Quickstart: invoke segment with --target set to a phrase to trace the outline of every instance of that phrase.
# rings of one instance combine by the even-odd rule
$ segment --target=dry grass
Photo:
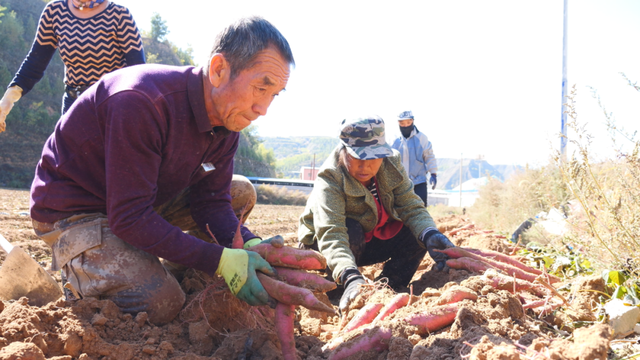
[[[273,185],[261,185],[256,189],[257,193],[257,202],[260,204],[283,205],[291,205],[302,206],[306,205],[308,195],[301,191],[297,190],[290,190],[286,188]]]

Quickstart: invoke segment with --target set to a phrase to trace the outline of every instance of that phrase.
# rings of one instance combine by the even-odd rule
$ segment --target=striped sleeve
[[[145,59],[142,39],[134,19],[129,10],[125,7],[123,7],[123,11],[120,16],[117,33],[120,46],[124,53],[127,66],[145,63]]]
[[[46,69],[54,54],[58,45],[58,41],[55,35],[54,22],[54,18],[59,16],[59,12],[52,4],[54,3],[49,3],[44,9],[39,20],[36,36],[29,52],[8,87],[19,86],[23,89],[23,96],[27,94],[42,78]]]

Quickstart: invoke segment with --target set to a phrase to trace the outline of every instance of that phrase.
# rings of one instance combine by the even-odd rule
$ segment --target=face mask
[[[404,127],[400,127],[401,132],[404,137],[407,138],[411,135],[411,131],[412,132],[414,128],[414,124],[413,124],[410,126]]]

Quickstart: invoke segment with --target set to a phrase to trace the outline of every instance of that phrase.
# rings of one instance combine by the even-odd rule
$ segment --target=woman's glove
[[[348,308],[349,304],[358,296],[360,290],[360,286],[365,284],[364,278],[358,270],[353,268],[348,269],[344,270],[340,278],[342,283],[344,287],[344,291],[339,304],[339,310],[342,315]]]
[[[256,270],[275,277],[275,273],[271,266],[257,253],[240,249],[234,249],[224,248],[216,273],[222,276],[233,294],[238,298],[253,306],[266,305],[270,303],[269,296],[256,275]]]
[[[421,240],[426,247],[428,252],[431,257],[436,263],[436,267],[438,271],[442,271],[446,265],[446,261],[450,258],[445,254],[440,252],[434,251],[435,249],[439,250],[443,250],[450,247],[455,247],[455,245],[444,235],[437,230],[428,231],[423,235]]]
[[[15,102],[16,102],[20,99],[22,95],[23,89],[18,86],[13,86],[8,88],[0,101],[0,133],[6,130],[6,126],[5,119],[11,110]]]
[[[430,177],[429,184],[432,185],[432,190],[434,190],[436,186],[437,182],[437,175],[434,173],[432,173]]]
[[[271,245],[276,248],[282,248],[284,245],[284,241],[283,237],[279,235],[276,235],[272,237],[265,240],[263,240],[259,238],[254,238],[249,240],[244,244],[243,248],[246,250],[253,246],[260,244],[264,244],[266,243]]]

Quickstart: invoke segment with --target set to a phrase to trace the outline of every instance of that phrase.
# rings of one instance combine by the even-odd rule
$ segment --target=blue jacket
[[[399,151],[402,159],[402,163],[409,176],[414,185],[422,184],[427,182],[427,172],[433,174],[437,174],[437,164],[431,143],[425,134],[419,131],[415,126],[412,132],[408,139],[400,134],[396,137],[391,146],[395,149]]]

